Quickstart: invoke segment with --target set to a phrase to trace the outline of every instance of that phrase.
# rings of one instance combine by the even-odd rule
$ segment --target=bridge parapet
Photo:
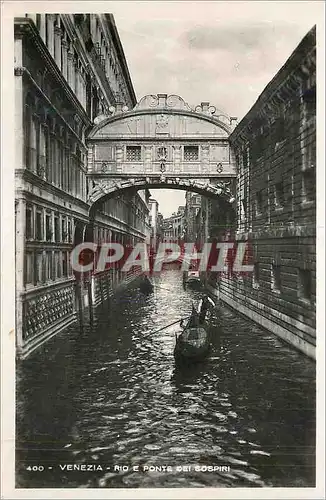
[[[138,189],[151,186],[164,187],[174,187],[178,189],[193,189],[192,181],[196,184],[195,188],[203,194],[220,195],[220,190],[215,186],[217,182],[233,179],[237,176],[235,159],[229,144],[229,137],[234,119],[220,112],[208,102],[203,102],[192,109],[179,95],[156,94],[143,97],[131,111],[120,103],[116,108],[110,108],[111,115],[97,117],[95,126],[88,136],[88,173],[90,202],[95,203],[100,195],[105,196],[117,190],[129,188],[133,179],[133,186]],[[114,187],[115,181],[124,186],[120,188]]]
[[[236,175],[236,168],[234,159],[230,151],[228,142],[221,142],[217,144],[177,144],[170,142],[151,143],[147,142],[120,142],[109,141],[90,145],[88,160],[88,174],[97,174],[102,173],[128,175],[159,174],[166,171],[169,175],[188,176],[201,176],[232,177]]]

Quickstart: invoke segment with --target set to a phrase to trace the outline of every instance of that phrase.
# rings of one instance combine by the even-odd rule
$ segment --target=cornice
[[[162,108],[155,108],[153,109],[142,109],[132,110],[116,114],[107,118],[102,121],[92,129],[87,139],[88,141],[95,140],[94,136],[100,129],[109,124],[126,118],[130,118],[135,116],[154,115],[159,115],[163,114],[172,115],[186,116],[200,120],[206,121],[219,127],[224,130],[228,134],[230,134],[230,130],[229,126],[217,119],[211,116],[193,111],[181,110],[177,110]],[[161,140],[167,139],[164,136]],[[229,139],[226,136],[225,140]]]
[[[32,76],[27,68],[23,67],[15,67],[14,72],[15,76],[26,76],[41,96],[47,103],[55,112],[65,124],[68,129],[69,129],[71,134],[73,135],[80,145],[82,145],[83,149],[87,149],[85,145],[81,139],[62,115],[57,109],[48,97],[39,86]],[[76,114],[76,115],[80,120],[80,116]]]
[[[110,34],[113,40],[115,48],[118,53],[118,57],[120,65],[125,81],[127,84],[128,89],[133,106],[136,106],[137,100],[129,71],[123,48],[118,32],[115,22],[113,14],[105,14],[105,18],[107,23],[107,26],[110,27]]]

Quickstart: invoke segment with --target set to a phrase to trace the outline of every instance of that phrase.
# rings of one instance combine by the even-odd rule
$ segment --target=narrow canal
[[[181,275],[176,271],[167,271],[155,279],[158,286],[153,294],[146,297],[136,290],[129,290],[115,299],[113,306],[114,314],[109,324],[107,303],[101,310],[95,326],[80,335],[76,328],[58,335],[20,365],[17,378],[17,487],[92,487],[121,488],[168,487],[261,487],[314,486],[315,448],[315,364],[264,330],[219,303],[212,320],[213,346],[210,358],[189,370],[175,369],[173,352],[178,324],[160,332],[156,330],[190,313],[192,301],[197,302],[202,294],[183,289]],[[86,470],[67,470],[66,464],[84,464]],[[143,471],[145,466],[170,468],[164,471]],[[125,471],[113,470],[116,465],[128,467]],[[215,466],[215,471],[207,470],[207,466]],[[178,467],[189,467],[180,473]]]

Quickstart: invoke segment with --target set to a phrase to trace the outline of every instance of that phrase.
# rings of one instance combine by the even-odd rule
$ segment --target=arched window
[[[31,94],[27,94],[25,99],[24,118],[25,127],[24,134],[25,158],[26,168],[30,170],[32,169],[31,164],[31,152],[30,154],[32,127],[32,118],[34,107],[34,100]]]
[[[45,123],[40,123],[40,135],[39,144],[38,167],[38,175],[43,178],[47,178],[47,174],[48,152],[48,131],[46,126]]]
[[[53,170],[55,173],[55,183],[59,188],[61,185],[61,148],[60,135],[60,131],[58,126],[55,126],[54,132],[53,143],[54,147],[53,154]]]
[[[47,116],[46,121],[46,157],[47,155],[46,168],[45,177],[47,181],[52,183],[53,181],[53,174],[52,172],[53,168],[52,147],[53,149],[52,137],[51,132],[52,122],[49,116]]]
[[[72,195],[76,195],[76,172],[77,168],[76,161],[76,156],[75,151],[76,145],[73,143],[71,143],[70,152],[70,157],[69,161],[70,167],[70,191]]]
[[[92,122],[97,115],[98,115],[99,107],[99,100],[98,96],[97,89],[93,87],[92,107],[92,117],[91,115]]]

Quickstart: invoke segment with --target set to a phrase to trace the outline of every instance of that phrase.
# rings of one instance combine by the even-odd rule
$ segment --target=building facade
[[[76,298],[76,278],[69,262],[70,250],[77,244],[89,239],[99,244],[106,240],[135,242],[144,240],[149,231],[148,210],[148,195],[144,192],[130,194],[109,199],[99,203],[91,225],[89,219],[90,206],[87,202],[89,187],[87,180],[87,135],[102,116],[109,113],[110,107],[122,105],[132,108],[137,102],[118,33],[112,15],[78,14],[28,14],[15,20],[15,126],[16,230],[16,325],[18,354],[25,356],[47,339],[76,319],[78,309],[98,300],[99,277],[92,277],[91,297],[82,282]],[[110,288],[119,283],[123,277],[118,269],[110,269]]]
[[[196,219],[201,209],[202,201],[205,198],[199,195],[200,194],[190,192],[186,192],[186,200],[184,216],[185,220],[185,237],[186,241],[194,243],[197,239],[198,233],[198,227],[196,221]]]
[[[224,278],[221,283],[221,298],[227,303],[296,347],[311,357],[315,357],[316,249],[316,65],[316,36],[314,27],[307,35],[260,96],[258,100],[232,133],[230,139],[236,158],[238,172],[237,183],[237,213],[236,236],[238,241],[250,240],[253,252],[254,272],[252,276],[232,277]]]
[[[159,218],[159,204],[155,199],[151,198],[149,200],[149,218],[151,229],[150,238],[151,238],[150,242],[153,247],[156,248],[157,243]]]
[[[184,240],[185,230],[185,206],[179,206],[177,213],[173,213],[170,217],[163,219],[163,237],[164,241],[169,242],[179,242]]]

